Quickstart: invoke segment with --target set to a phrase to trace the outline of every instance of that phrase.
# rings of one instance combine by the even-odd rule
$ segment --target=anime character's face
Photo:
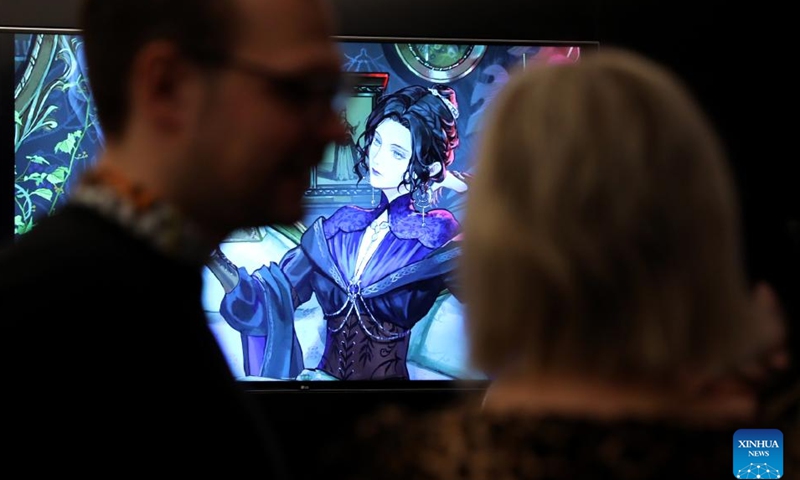
[[[377,189],[397,192],[397,188],[402,182],[412,156],[412,137],[409,129],[392,119],[384,119],[376,129],[369,150],[370,185]]]

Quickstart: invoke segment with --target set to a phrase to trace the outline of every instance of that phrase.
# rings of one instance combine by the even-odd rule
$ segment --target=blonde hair
[[[739,241],[738,213],[731,179],[719,142],[708,121],[679,81],[663,68],[632,53],[605,51],[586,56],[579,64],[537,67],[514,75],[495,101],[488,122],[467,211],[463,265],[472,358],[478,368],[494,373],[516,361],[532,373],[589,375],[627,380],[670,380],[685,372],[719,372],[737,363],[752,336]]]

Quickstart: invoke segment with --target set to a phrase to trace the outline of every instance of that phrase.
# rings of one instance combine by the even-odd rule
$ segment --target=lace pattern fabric
[[[552,416],[532,417],[519,413],[497,414],[483,412],[475,405],[462,405],[440,412],[420,415],[398,408],[386,408],[360,422],[354,445],[342,445],[342,449],[359,452],[360,462],[345,476],[351,480],[374,478],[389,480],[413,478],[423,480],[568,480],[581,479],[646,480],[731,478],[731,444],[733,432],[739,428],[752,428],[745,425],[714,428],[668,421],[622,420],[605,422],[588,419]],[[799,430],[785,425],[784,432],[786,446],[784,472],[799,471],[797,440]],[[340,451],[334,451],[328,461],[335,463]]]

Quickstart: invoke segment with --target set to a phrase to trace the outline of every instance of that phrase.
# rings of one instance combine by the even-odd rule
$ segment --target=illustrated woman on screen
[[[299,246],[289,251],[279,263],[262,267],[251,274],[231,264],[221,253],[216,251],[209,266],[226,290],[219,312],[229,325],[243,334],[245,349],[245,371],[250,375],[281,378],[322,379],[337,380],[409,379],[406,363],[411,328],[427,314],[442,291],[448,288],[460,250],[456,238],[460,226],[450,211],[432,208],[433,190],[444,187],[463,192],[468,186],[448,170],[459,142],[457,127],[458,109],[454,90],[444,87],[409,86],[381,98],[367,120],[364,132],[359,140],[359,160],[354,171],[361,180],[366,178],[381,197],[374,200],[374,208],[342,207],[326,219],[321,217],[304,233]],[[309,299],[315,293],[328,326],[324,352],[317,368],[304,371],[302,352],[294,328],[294,310]]]

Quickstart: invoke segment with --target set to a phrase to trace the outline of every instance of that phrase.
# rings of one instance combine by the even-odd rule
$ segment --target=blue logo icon
[[[735,432],[733,440],[733,474],[736,479],[778,479],[784,477],[783,466],[783,435],[781,431],[776,429],[740,429]]]

